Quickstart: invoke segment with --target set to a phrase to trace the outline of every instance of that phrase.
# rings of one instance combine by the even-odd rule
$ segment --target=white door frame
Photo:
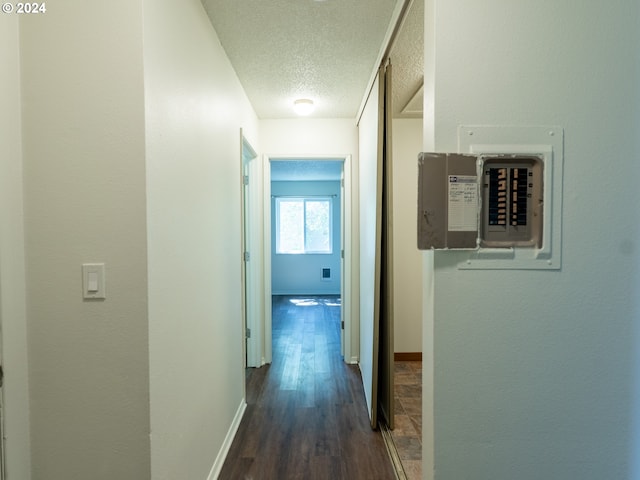
[[[272,363],[272,298],[271,269],[271,175],[270,161],[275,160],[287,160],[334,161],[339,160],[343,161],[344,189],[344,209],[342,215],[345,228],[342,233],[344,240],[344,253],[341,288],[341,304],[342,318],[344,322],[344,360],[348,363],[356,363],[358,359],[353,356],[351,341],[353,324],[351,315],[352,297],[352,231],[353,227],[352,216],[352,168],[351,155],[278,155],[264,154],[263,159],[263,188],[264,196],[263,201],[264,249],[263,254],[264,268],[264,356],[266,363]]]
[[[243,344],[243,356],[245,360],[245,367],[258,367],[263,365],[261,348],[262,326],[260,320],[260,275],[259,260],[261,252],[259,238],[262,233],[259,223],[259,209],[260,193],[257,187],[260,183],[257,155],[254,149],[245,137],[241,128],[242,178],[242,193],[241,197],[242,207],[242,212],[243,276],[243,336],[245,340]],[[247,337],[247,329],[252,333]],[[248,178],[248,183],[245,182],[244,178]]]

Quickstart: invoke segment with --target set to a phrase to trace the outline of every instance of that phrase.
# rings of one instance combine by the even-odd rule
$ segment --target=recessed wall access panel
[[[459,153],[420,153],[419,158],[418,201],[418,249],[454,249],[467,250],[466,259],[457,266],[462,269],[561,269],[561,240],[563,152],[563,128],[555,126],[516,127],[510,126],[460,126],[458,133]]]
[[[463,125],[458,128],[458,152],[478,158],[478,174],[480,182],[480,217],[478,248],[469,252],[465,260],[458,264],[459,269],[561,269],[563,160],[564,132],[560,126],[471,126]]]
[[[418,248],[423,250],[428,249],[473,249],[477,248],[478,228],[478,179],[475,155],[466,155],[451,153],[420,153],[418,160],[419,173],[418,198]]]

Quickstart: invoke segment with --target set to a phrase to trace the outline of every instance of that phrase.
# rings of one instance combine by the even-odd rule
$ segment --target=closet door
[[[385,421],[389,428],[394,429],[394,365],[393,272],[393,225],[392,158],[392,107],[391,103],[392,67],[389,61],[384,70],[384,84],[383,101],[381,101],[382,119],[382,136],[383,140],[380,170],[381,181],[380,202],[380,247],[379,251],[380,279],[377,304],[379,305],[379,346],[378,393],[381,421]]]

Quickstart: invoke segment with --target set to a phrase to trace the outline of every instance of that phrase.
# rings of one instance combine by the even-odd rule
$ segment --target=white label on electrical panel
[[[448,231],[477,231],[477,203],[478,189],[477,176],[458,176],[450,175],[448,178]]]

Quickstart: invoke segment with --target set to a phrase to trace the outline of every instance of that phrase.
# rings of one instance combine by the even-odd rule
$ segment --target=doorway
[[[351,156],[337,157],[297,157],[265,156],[263,168],[264,174],[264,253],[265,275],[265,320],[264,337],[266,363],[271,363],[273,354],[272,331],[273,295],[292,294],[319,294],[338,295],[341,301],[341,352],[345,362],[355,363],[352,353],[351,316],[350,312],[351,304]],[[317,225],[305,225],[305,217],[313,224],[323,220],[319,212],[328,212],[330,219],[330,248],[327,252],[326,236],[327,232],[318,236]],[[293,234],[293,244],[281,237],[278,229],[284,228],[282,237],[289,231],[286,223],[288,218],[298,222],[297,233]]]
[[[243,258],[242,279],[243,301],[242,305],[244,338],[243,349],[243,355],[245,367],[258,367],[263,364],[261,352],[261,336],[260,307],[261,289],[259,261],[261,251],[259,239],[262,234],[258,217],[260,195],[256,188],[260,184],[255,180],[259,178],[257,154],[243,134],[241,129],[242,179],[241,211],[242,215],[242,252]]]

